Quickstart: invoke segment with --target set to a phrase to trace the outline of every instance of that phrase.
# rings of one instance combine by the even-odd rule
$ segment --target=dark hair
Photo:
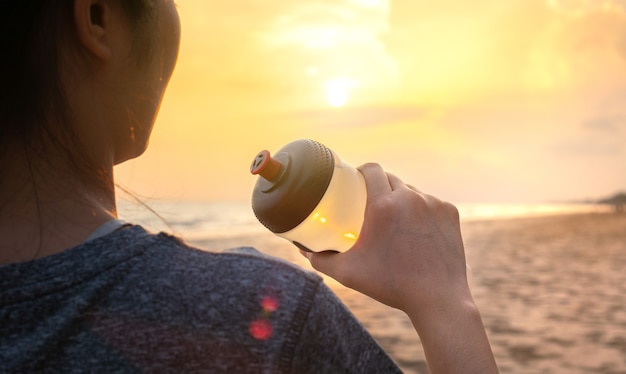
[[[89,162],[68,119],[69,111],[61,80],[63,49],[75,47],[77,42],[76,33],[74,29],[74,0],[21,0],[6,3],[0,13],[0,48],[4,56],[0,59],[0,166],[7,161],[7,154],[3,154],[9,145],[23,149],[28,160],[38,158],[45,161],[45,154],[51,146],[64,153],[68,162],[86,182],[93,183],[98,181],[89,181],[91,175]],[[153,16],[153,0],[111,0],[119,1],[138,33],[147,34],[146,26]],[[143,50],[134,51],[139,64],[148,55],[150,43],[138,43],[134,43]]]

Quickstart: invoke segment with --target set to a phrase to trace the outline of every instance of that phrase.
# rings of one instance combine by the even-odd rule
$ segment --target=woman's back
[[[400,371],[315,274],[302,271],[292,265],[245,248],[225,253],[209,253],[190,248],[176,238],[163,234],[151,235],[138,226],[123,228],[60,254],[30,262],[0,267],[0,337],[0,372],[64,372],[69,369],[99,371],[143,372],[184,371],[247,372],[391,372]]]

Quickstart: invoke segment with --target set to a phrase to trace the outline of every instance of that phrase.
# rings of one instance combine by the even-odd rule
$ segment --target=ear
[[[110,5],[106,0],[74,0],[74,18],[78,39],[86,49],[99,59],[109,59],[111,56],[111,48],[109,44],[110,38],[107,38],[107,32],[110,25],[111,10]]]

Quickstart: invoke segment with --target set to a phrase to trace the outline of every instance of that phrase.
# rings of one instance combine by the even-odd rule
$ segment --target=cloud
[[[283,79],[293,80],[302,85],[324,85],[323,81],[340,77],[344,77],[357,81],[364,86],[369,86],[383,82],[395,73],[393,63],[387,54],[381,35],[388,31],[388,0],[338,0],[330,1],[308,0],[290,1],[279,13],[275,14],[271,22],[257,34],[263,48],[271,54],[280,54],[288,64],[282,65],[279,75]]]
[[[465,100],[487,95],[498,95],[509,91],[531,92],[562,91],[583,85],[608,84],[617,76],[624,77],[626,70],[625,54],[626,46],[626,14],[622,6],[626,1],[603,1],[599,0],[577,1],[570,3],[541,0],[511,0],[507,1],[481,0],[462,2],[447,0],[434,2],[397,0],[392,2],[390,23],[391,31],[387,38],[390,55],[398,62],[401,78],[408,90],[422,97],[433,94]],[[566,9],[582,9],[573,17]],[[406,47],[410,39],[411,48]]]
[[[388,30],[389,0],[295,0],[291,1],[247,0],[209,2],[190,0],[180,5],[183,28],[183,42],[178,72],[179,80],[185,79],[187,86],[209,87],[231,97],[254,95],[256,100],[267,100],[268,95],[280,99],[288,111],[290,105],[302,107],[325,99],[324,87],[330,81],[338,79],[351,79],[363,96],[381,92],[381,86],[390,86],[395,80],[395,65],[388,55],[381,35]]]
[[[325,128],[363,128],[394,124],[400,122],[413,121],[426,116],[427,112],[421,108],[407,106],[401,107],[369,106],[371,107],[348,107],[339,109],[319,110],[302,111],[290,114],[299,123],[305,123]]]
[[[613,8],[626,9],[626,0],[547,0],[547,4],[552,8],[559,11],[566,12],[573,15],[580,15],[592,11],[612,9]]]
[[[567,138],[559,141],[555,144],[554,149],[557,154],[564,155],[570,157],[618,157],[622,155],[626,155],[626,117],[621,115],[609,116],[602,116],[586,120]]]
[[[583,125],[588,130],[604,134],[608,136],[618,136],[622,134],[626,137],[626,117],[622,115],[615,115],[613,116],[605,116],[594,118],[584,122]]]

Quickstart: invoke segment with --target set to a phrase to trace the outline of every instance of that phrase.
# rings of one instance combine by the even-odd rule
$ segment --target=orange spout
[[[250,168],[250,172],[255,175],[259,175],[265,179],[270,181],[274,179],[279,174],[281,167],[281,163],[272,157],[269,151],[263,150],[257,154],[252,163]]]

